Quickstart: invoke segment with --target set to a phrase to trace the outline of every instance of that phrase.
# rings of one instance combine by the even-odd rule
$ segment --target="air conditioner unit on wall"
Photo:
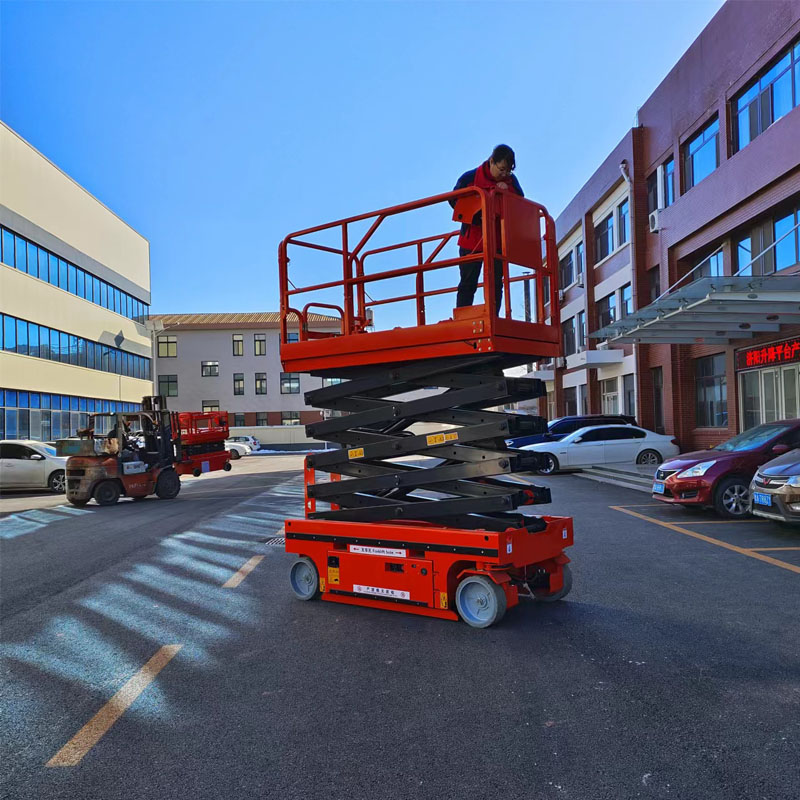
[[[654,234],[660,230],[659,219],[659,210],[655,210],[649,213],[649,231]]]
[[[558,297],[559,303],[563,303],[564,297],[564,290],[559,288],[558,293]]]
[[[553,359],[553,365],[556,369],[565,367],[565,357],[557,357]]]

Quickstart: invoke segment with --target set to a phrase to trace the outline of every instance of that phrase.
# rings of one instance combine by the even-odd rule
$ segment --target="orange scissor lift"
[[[311,374],[328,380],[304,396],[308,404],[324,410],[324,420],[305,426],[308,436],[340,445],[308,456],[305,463],[305,518],[285,521],[285,551],[297,555],[289,576],[295,596],[463,620],[477,628],[494,624],[523,597],[552,601],[565,597],[572,585],[565,548],[573,544],[572,518],[521,514],[518,507],[550,502],[550,490],[509,476],[539,468],[539,454],[508,448],[506,438],[547,430],[544,418],[498,411],[509,403],[541,397],[545,390],[541,380],[505,376],[508,368],[560,354],[555,227],[543,206],[518,196],[471,187],[290,234],[279,246],[281,306],[281,358],[286,372]],[[421,216],[425,225],[445,202],[455,206],[454,221],[480,213],[484,245],[481,253],[452,257],[457,231],[415,238],[407,235]],[[482,260],[483,303],[452,309],[458,264]],[[416,325],[379,330],[372,325],[376,307],[383,313],[411,305]],[[328,312],[339,324],[339,332],[311,330],[310,310]],[[502,267],[503,305],[496,316],[494,270]],[[312,286],[301,282],[312,271],[332,279]],[[299,324],[299,341],[288,341],[288,324]],[[447,318],[429,321],[437,304]]]

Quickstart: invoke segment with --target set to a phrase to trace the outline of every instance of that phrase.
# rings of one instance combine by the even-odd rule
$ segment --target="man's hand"
[[[498,182],[496,185],[498,189],[503,190],[508,190],[508,185],[504,182]]]

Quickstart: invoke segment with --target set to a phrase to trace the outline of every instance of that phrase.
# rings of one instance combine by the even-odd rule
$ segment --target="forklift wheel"
[[[107,480],[101,482],[95,489],[93,495],[96,502],[99,506],[109,506],[117,503],[120,496],[120,489],[118,484],[114,481]]]
[[[457,589],[455,601],[456,607],[462,619],[472,627],[485,628],[501,620],[505,613],[507,605],[506,595],[503,588],[487,577],[479,575],[469,575],[462,580]]]
[[[88,499],[76,499],[68,498],[68,501],[74,506],[78,507],[82,507],[86,506],[89,501]]]
[[[290,582],[292,590],[298,598],[305,601],[314,599],[318,597],[320,593],[318,572],[312,560],[306,557],[300,557],[293,564],[290,571]]]
[[[223,467],[224,471],[230,471],[232,467],[230,463],[230,461],[227,461]]]
[[[176,497],[180,491],[181,486],[179,477],[173,469],[166,469],[159,474],[156,484],[155,491],[156,495],[161,499],[172,499]]]
[[[200,477],[202,473],[202,470],[195,468],[192,473],[193,477]]]
[[[529,585],[529,587],[536,600],[543,602],[555,602],[564,598],[570,591],[572,587],[572,577],[569,565],[565,564],[563,567],[563,585],[561,589],[553,593],[543,593],[541,590]]]

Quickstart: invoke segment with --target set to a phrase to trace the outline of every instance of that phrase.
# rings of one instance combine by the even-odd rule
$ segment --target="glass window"
[[[50,360],[59,361],[61,360],[60,353],[61,353],[59,332],[52,329],[50,331]]]
[[[797,235],[790,233],[797,223],[796,214],[792,212],[784,217],[774,220],[773,227],[775,246],[775,262],[776,270],[781,270],[793,266],[798,263],[797,240]]]
[[[287,332],[287,343],[294,343],[299,342],[299,333],[295,331],[296,332]]]
[[[266,334],[254,334],[254,356],[262,356],[266,355]]]
[[[79,337],[77,343],[78,349],[77,358],[78,358],[77,362],[79,366],[83,367],[87,367],[87,341],[84,339]]]
[[[299,394],[300,390],[300,378],[299,373],[286,373],[282,372],[280,375],[280,394]]]
[[[7,265],[13,267],[15,266],[14,243],[14,235],[9,231],[5,229],[2,229],[2,262]]]
[[[68,291],[73,294],[77,294],[77,269],[73,264],[68,264]]]
[[[96,347],[95,343],[91,341],[87,341],[87,345],[86,366],[91,369],[96,369]]]
[[[267,380],[266,373],[255,373],[255,395],[267,395]]]
[[[564,400],[565,414],[569,416],[573,416],[578,414],[577,397],[577,387],[566,387],[563,392]]]
[[[607,414],[619,414],[619,404],[618,381],[617,377],[600,381],[601,395],[602,413]]]
[[[653,172],[646,180],[647,201],[648,213],[651,213],[659,208],[658,199],[658,181],[657,172]]]
[[[3,349],[12,352],[16,352],[16,320],[12,317],[4,314],[3,321]]]
[[[610,214],[595,227],[596,263],[607,257],[614,249],[614,214]]]
[[[28,273],[35,277],[38,277],[38,249],[36,245],[29,242],[27,245],[27,267]]]
[[[17,344],[16,353],[23,355],[28,355],[28,326],[27,322],[21,320],[17,320],[16,325],[16,332]]]
[[[577,343],[578,347],[582,349],[586,347],[586,338],[587,334],[586,325],[586,316],[584,311],[580,311],[576,316],[576,327]]]
[[[619,245],[621,246],[629,241],[630,237],[630,227],[629,204],[629,200],[627,199],[618,205],[617,209],[619,233]]]
[[[202,411],[205,412],[220,411],[218,400],[207,401],[209,400],[202,400]]]
[[[582,275],[584,271],[584,246],[582,242],[579,242],[576,246],[575,250],[576,272],[577,276]]]
[[[674,163],[674,158],[670,157],[664,164],[664,206],[668,207],[674,203],[675,197]]]
[[[69,337],[69,363],[73,365],[78,365],[78,337],[71,335]]]
[[[62,259],[58,259],[58,287],[66,291],[68,290],[68,265],[66,261]]]
[[[16,253],[15,260],[17,269],[23,272],[27,272],[27,242],[22,237],[16,236],[15,239],[15,247]]]
[[[219,365],[218,361],[201,361],[201,377],[215,377],[219,375]]]
[[[159,395],[167,397],[174,397],[178,396],[178,379],[177,375],[169,374],[171,375],[159,375],[158,380],[158,391]]]
[[[635,388],[635,380],[633,374],[622,375],[623,379],[623,414],[635,417],[636,415]]]
[[[621,290],[620,319],[633,313],[633,305],[631,284],[626,284]]]
[[[573,252],[569,251],[567,255],[560,260],[559,268],[560,274],[560,283],[562,288],[565,288],[573,283],[575,276]]]
[[[687,189],[691,188],[713,172],[719,165],[719,120],[715,118],[686,143],[683,150],[684,156],[684,176]]]
[[[104,308],[108,308],[108,284],[103,281],[100,282],[101,298],[100,303]]]
[[[59,331],[59,339],[60,359],[61,363],[69,363],[70,359],[69,356],[69,335]]]
[[[239,334],[233,334],[232,336],[233,356],[243,356],[243,335]]]
[[[712,427],[723,428],[727,427],[727,392],[725,354],[720,354],[695,360],[696,408],[696,427]]]
[[[660,269],[658,265],[648,271],[649,298],[651,302],[655,302],[661,294],[660,281]]]
[[[281,411],[281,425],[300,425],[300,411]]]
[[[39,326],[33,323],[28,323],[28,355],[38,358],[40,357],[39,338]]]
[[[233,427],[245,427],[245,417],[244,413],[233,413]]]
[[[256,426],[268,426],[268,417],[266,412],[256,412]]]
[[[572,317],[562,323],[562,348],[564,356],[570,356],[576,352],[576,339],[575,318]]]
[[[158,336],[158,345],[157,354],[159,358],[173,358],[177,357],[177,337],[174,335],[164,335],[162,336]]]
[[[58,286],[59,278],[59,267],[58,258],[52,254],[48,254],[49,270],[49,283],[55,286]]]
[[[233,395],[244,395],[245,391],[244,384],[244,373],[233,373]]]
[[[616,296],[614,292],[597,302],[598,322],[601,328],[613,323],[616,319]]]
[[[39,247],[38,252],[38,277],[44,281],[48,281],[49,274],[48,263],[48,252]]]

